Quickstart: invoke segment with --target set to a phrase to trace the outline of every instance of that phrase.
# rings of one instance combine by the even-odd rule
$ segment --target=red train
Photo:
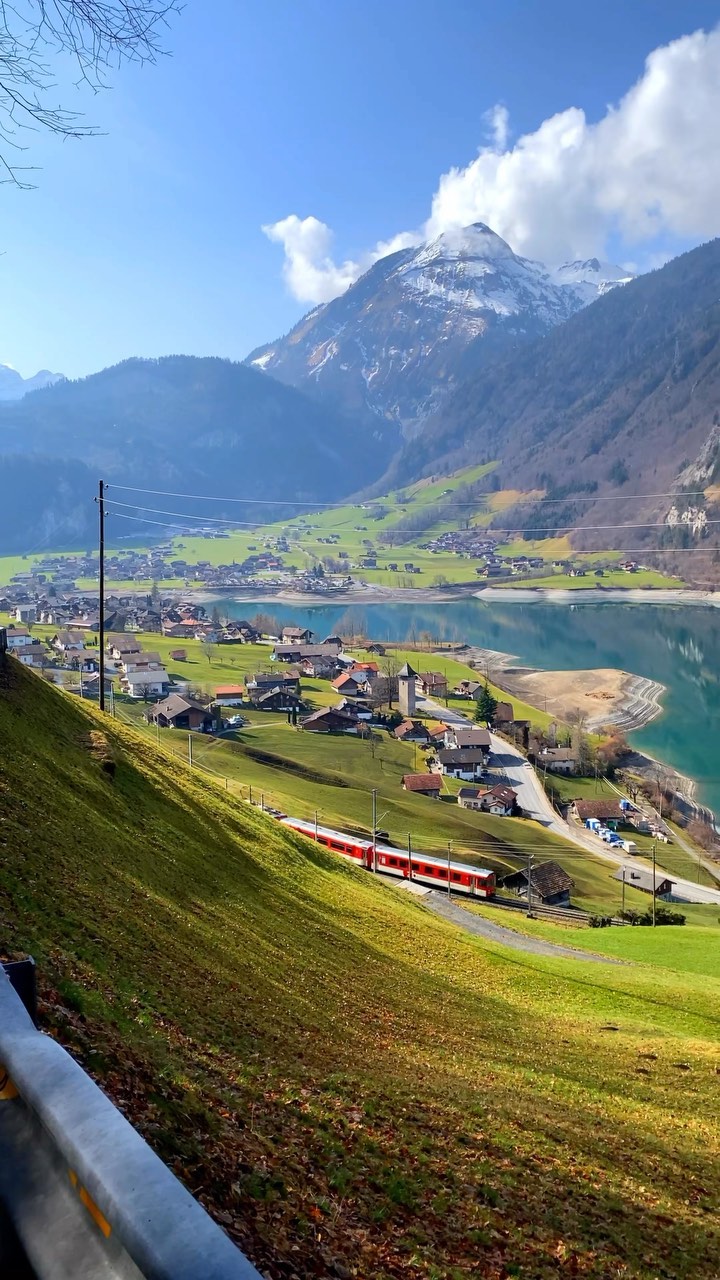
[[[496,887],[494,871],[415,852],[412,852],[412,870],[408,853],[376,841],[377,872],[384,874],[412,880],[431,887],[447,887],[449,874],[451,891],[489,899],[494,896]],[[280,819],[281,823],[329,848],[356,860],[369,870],[374,870],[373,846],[372,842],[302,820],[285,816]]]

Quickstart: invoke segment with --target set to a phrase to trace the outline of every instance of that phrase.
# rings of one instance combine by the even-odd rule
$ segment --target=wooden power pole
[[[101,711],[105,712],[105,620],[104,616],[105,582],[105,482],[100,479],[98,488],[99,532],[99,645],[100,649],[99,660],[99,707]]]

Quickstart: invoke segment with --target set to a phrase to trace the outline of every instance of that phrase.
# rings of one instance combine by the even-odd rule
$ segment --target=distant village
[[[397,575],[398,584],[408,586],[424,570],[411,559],[402,559],[386,547],[378,549],[370,538],[363,539],[361,549],[354,558],[337,547],[338,535],[318,536],[317,542],[326,544],[329,552],[304,570],[288,562],[292,549],[286,536],[263,537],[258,533],[258,545],[249,544],[246,559],[216,565],[205,559],[191,561],[178,554],[183,543],[105,553],[106,579],[111,582],[137,583],[177,581],[185,587],[210,591],[224,590],[278,592],[289,587],[298,594],[338,596],[359,585],[367,585],[366,571],[386,571]],[[602,578],[610,567],[634,574],[643,566],[631,559],[613,565],[584,567],[569,559],[545,560],[537,555],[500,555],[497,540],[472,529],[449,531],[420,545],[420,550],[479,562],[471,571],[479,579],[509,580],[514,577],[541,576],[551,570],[580,578],[590,576]],[[77,594],[79,580],[99,578],[98,552],[88,551],[61,556],[49,554],[11,578],[9,588],[13,600],[22,588],[32,597],[47,591],[55,598]],[[192,530],[193,535],[201,535],[214,541],[230,536],[222,531]]]

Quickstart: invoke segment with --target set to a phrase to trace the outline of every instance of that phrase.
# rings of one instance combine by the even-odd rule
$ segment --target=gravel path
[[[594,962],[616,964],[621,962],[616,959],[589,952],[582,951],[523,935],[472,913],[454,903],[435,891],[431,891],[423,899],[425,905],[436,914],[476,936],[526,952],[543,956],[569,958]]]

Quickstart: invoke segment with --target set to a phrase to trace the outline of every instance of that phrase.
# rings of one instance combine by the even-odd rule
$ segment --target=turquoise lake
[[[666,686],[663,715],[631,736],[634,744],[696,780],[700,799],[720,814],[720,610],[711,607],[613,603],[549,604],[545,603],[489,604],[472,598],[437,604],[288,605],[281,603],[218,602],[229,615],[248,618],[262,610],[284,623],[311,627],[320,638],[332,633],[341,621],[345,632],[351,619],[355,629],[377,640],[405,641],[420,638],[421,633],[514,654],[519,664],[552,670],[614,667],[659,681]]]

